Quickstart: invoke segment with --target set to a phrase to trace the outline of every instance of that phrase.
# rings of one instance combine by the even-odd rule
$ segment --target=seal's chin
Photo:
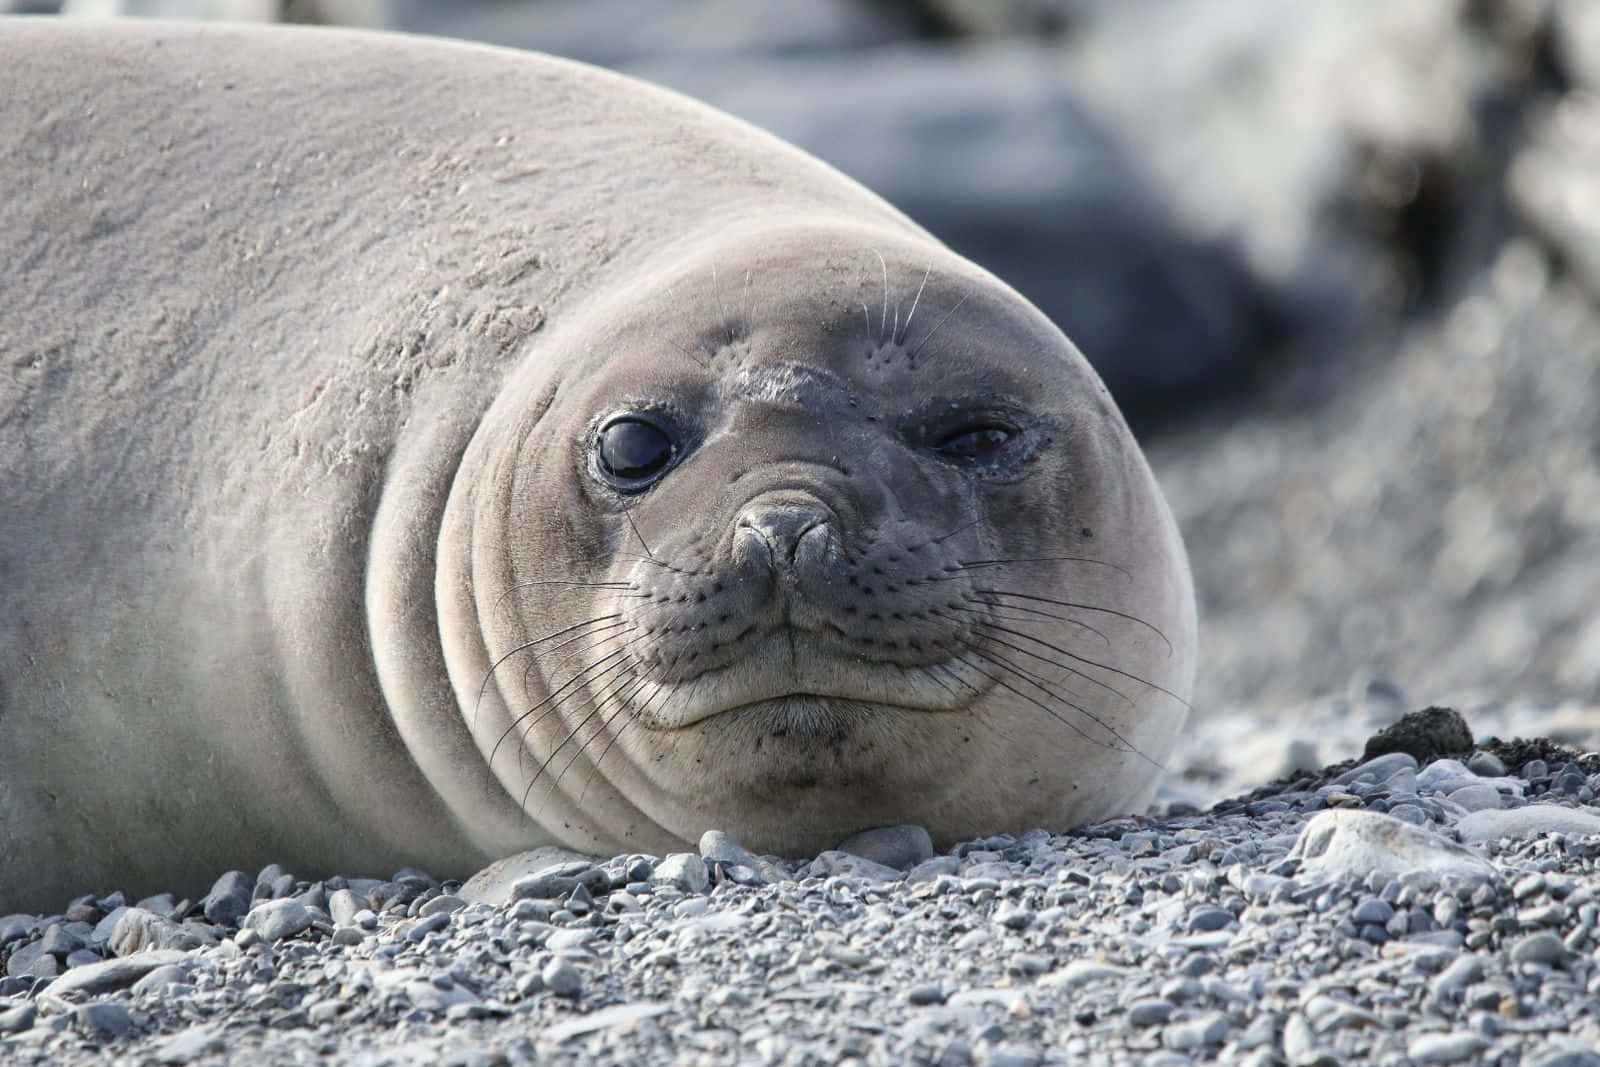
[[[737,711],[761,716],[802,731],[815,721],[834,719],[853,708],[925,712],[961,711],[995,683],[958,657],[922,664],[874,660],[858,655],[843,655],[836,647],[803,634],[785,632],[761,640],[744,658],[681,681],[657,683],[643,687],[631,701],[645,724],[659,730],[683,729],[714,717]]]

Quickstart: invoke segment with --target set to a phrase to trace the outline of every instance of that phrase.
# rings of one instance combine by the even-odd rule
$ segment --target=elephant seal
[[[542,843],[596,852],[673,850],[717,827],[762,852],[803,855],[871,825],[919,822],[942,843],[989,832],[1066,826],[1140,804],[1184,719],[1196,653],[1191,582],[1179,536],[1136,444],[1100,381],[1061,333],[1000,281],[957,257],[864,188],[763,133],[673,94],[555,58],[422,39],[324,30],[20,20],[0,35],[0,351],[0,913],[105,888],[201,890],[221,870],[280,861],[307,875],[421,866],[448,877]]]

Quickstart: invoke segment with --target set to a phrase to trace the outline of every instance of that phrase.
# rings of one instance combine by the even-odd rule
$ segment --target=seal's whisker
[[[533,648],[540,644],[569,633],[575,630],[602,622],[621,619],[623,614],[619,612],[608,615],[600,616],[564,627],[543,637],[517,645],[494,661],[489,668],[480,687],[474,706],[474,727],[483,700],[496,670],[513,656]],[[601,631],[592,630],[580,636],[590,636]],[[613,622],[612,627],[626,625],[626,622]]]
[[[904,325],[900,328],[896,343],[903,345],[909,333],[909,329],[927,282],[931,274],[932,263],[926,269],[907,316]]]
[[[551,691],[546,697],[511,721],[491,747],[488,762],[494,767],[494,757],[498,757],[501,745],[506,743],[506,738],[517,732],[517,728],[542,707],[547,707],[543,712],[523,729],[522,737],[525,742],[531,730],[547,715],[555,710],[565,698],[563,694],[581,681],[584,676],[612,657],[622,655],[622,648],[616,648],[585,667]],[[602,678],[620,665],[627,663],[626,658],[620,660],[593,677]]]
[[[956,681],[976,695],[983,696],[983,691],[973,684],[959,673],[946,664],[933,664],[930,669],[939,669],[951,675]]]
[[[1035,654],[1024,648],[985,633],[984,638],[989,645],[1000,647],[1065,671],[1072,676],[1100,686],[1116,696],[1131,710],[1137,708],[1132,699],[1118,690],[1080,671],[1063,665],[1046,657]],[[986,646],[985,651],[997,662],[1002,663],[1015,673],[1041,685],[1052,684],[1043,675],[1027,669]]]
[[[1080,726],[1067,718],[1058,710],[1043,703],[1031,695],[1015,688],[1002,678],[990,673],[964,657],[956,657],[969,669],[987,678],[997,686],[1006,690],[1044,711],[1089,743],[1105,748],[1119,750],[1119,745],[1093,737]],[[1094,716],[1076,704],[1063,698],[1060,694],[1046,688],[1047,695],[1098,723]],[[991,666],[1004,670],[1010,669],[997,663],[977,645],[968,645],[969,652]]]
[[[988,623],[982,623],[989,628],[1016,636],[1050,649],[1077,662],[1123,677],[1167,695],[1187,709],[1192,710],[1191,706],[1177,694],[1157,683],[1108,664],[1079,655],[1029,634]],[[1065,667],[1064,663],[1056,665]]]
[[[1086,673],[1079,669],[995,636],[991,633],[985,633],[984,637],[987,641],[1057,668],[1100,687],[1119,698],[1130,707],[1135,707],[1132,699],[1111,685]],[[1033,638],[1021,632],[1004,627],[981,617],[974,620],[974,625],[982,630],[999,632],[1026,638],[1053,649],[1057,647],[1037,638]],[[929,612],[940,617],[950,618],[942,613]]]
[[[884,298],[883,303],[883,309],[877,341],[882,345],[887,333],[888,314],[890,295],[886,262],[881,252],[874,247],[873,253],[879,260],[882,273]]]
[[[1092,737],[1080,727],[1055,710],[999,678],[988,674],[968,661],[962,660],[968,667],[990,678],[998,686],[1035,705],[1072,730],[1086,741],[1114,751],[1124,751],[1136,756],[1159,769],[1165,770],[1163,765],[1146,754],[1114,728],[1079,705],[1066,699],[1049,687],[1042,685],[1022,673],[1018,677],[1038,687],[1048,695],[1088,718],[1115,738],[1115,743],[1106,742]],[[993,658],[991,654],[974,647],[972,653],[993,666],[1016,673],[1015,669]]]
[[[629,711],[628,700],[631,696],[648,683],[648,677],[633,675],[631,680],[636,684],[632,693],[620,700],[619,706],[602,720],[597,730],[579,746],[567,763],[556,775],[550,786],[552,792],[558,789],[562,778],[583,755],[595,739],[606,734],[611,724],[620,716]],[[619,735],[621,731],[617,734],[613,734],[593,764],[596,769]],[[624,686],[619,688],[598,704],[588,718],[592,718],[608,702],[614,697],[619,697]],[[582,799],[593,779],[593,773],[586,782],[576,803],[581,807]],[[552,762],[555,754],[553,750],[547,763]]]
[[[1124,619],[1142,626],[1157,636],[1166,646],[1168,657],[1173,651],[1170,641],[1160,629],[1144,619],[1131,614],[1100,606],[1079,602],[1066,601],[1035,594],[1023,593],[1007,590],[981,588],[973,591],[985,595],[1015,598],[1050,604],[1075,610],[1088,611]]]
[[[542,666],[550,660],[554,654],[570,647],[580,641],[602,634],[602,629],[574,636],[560,643],[542,650],[530,662],[524,670],[521,684],[526,688],[529,675],[535,668]],[[617,623],[604,629],[613,629],[625,625],[629,627],[620,632],[604,633],[597,642],[573,649],[573,654],[585,653],[600,647],[607,641],[615,640],[636,629],[634,625],[626,623]]]
[[[583,728],[600,713],[602,707],[633,679],[637,679],[636,675],[629,675],[624,677],[620,685],[614,688],[602,699],[596,701],[588,712],[568,733],[566,737],[547,754],[528,782],[523,793],[522,806],[526,807],[527,799],[538,780],[553,763],[557,755],[582,732]],[[580,756],[587,742],[578,747],[567,767]],[[551,786],[552,792],[559,784],[559,773]]]
[[[505,729],[492,747],[488,762],[492,768],[500,746],[533,713],[555,701],[559,702],[565,692],[584,679],[586,675],[608,661],[625,654],[626,645],[613,650],[604,656],[580,670],[534,705],[516,717]],[[523,731],[524,740],[538,720],[536,719]],[[593,677],[602,677],[616,667],[616,664]],[[626,659],[618,661],[618,665],[626,663]],[[549,710],[554,710],[553,704]]]
[[[630,707],[631,698],[637,694],[638,689],[629,695],[622,708],[603,725],[608,729],[611,721],[624,712],[630,712],[628,721],[610,737],[606,745],[593,762],[590,773],[575,803],[577,807],[581,808],[588,789],[599,772],[600,767],[605,757],[629,727],[641,722],[644,712],[655,697],[665,691],[658,687],[645,701],[644,705],[636,709]],[[648,676],[640,676],[640,688],[649,681]]]
[[[1034,622],[1039,618],[1075,626],[1088,631],[1101,640],[1110,649],[1111,643],[1106,634],[1091,625],[1069,617],[1027,606],[995,603],[968,597],[967,602],[979,607],[963,609],[985,618],[992,618],[1024,624]],[[1002,615],[997,613],[1001,611],[1021,613],[1021,617],[1014,615]]]
[[[998,558],[978,560],[960,560],[954,565],[948,565],[944,569],[951,573],[976,568],[1030,563],[1075,562],[1091,564],[1105,567],[1116,571],[1131,581],[1133,576],[1128,570],[1115,564],[1090,557],[1072,556],[1057,556],[1055,557],[1030,557]]]
[[[961,298],[934,326],[910,354],[909,358],[914,360],[937,332],[966,302],[971,294],[964,294]]]
[[[644,549],[647,558],[653,562],[657,561],[653,553],[637,527],[631,515],[631,509],[626,508],[621,512],[627,520],[630,528]]]
[[[527,725],[523,732],[518,765],[519,772],[527,774],[526,758],[528,754],[527,742],[533,729],[545,716],[555,712],[565,703],[566,697],[555,702],[535,720]],[[628,679],[635,677],[630,670],[630,661],[624,660],[597,675],[591,681],[602,678],[618,666],[624,667],[624,672],[608,684],[613,692],[627,684]],[[603,697],[607,692],[607,688],[602,688],[599,693],[590,693],[588,697],[595,707],[602,705],[608,697],[596,701],[596,697]],[[554,755],[552,751],[541,763],[541,768],[546,765]]]

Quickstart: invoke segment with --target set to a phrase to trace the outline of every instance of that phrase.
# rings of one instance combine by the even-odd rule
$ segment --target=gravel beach
[[[1039,233],[1050,247],[1091,248],[1070,266],[1032,265],[1060,288],[1062,317],[1092,304],[1105,353],[1155,366],[1101,365],[1140,433],[1187,541],[1202,608],[1202,660],[1194,713],[1151,811],[1071,831],[973,840],[937,855],[919,827],[883,828],[805,861],[757,856],[713,832],[691,854],[592,858],[543,849],[456,884],[420,871],[357,871],[315,882],[278,867],[218,873],[208,895],[131,898],[94,885],[53,915],[0,915],[0,1064],[612,1064],[1184,1064],[1600,1066],[1600,271],[1599,267],[1600,21],[1581,3],[1392,5],[1352,4],[1372,17],[1317,37],[1280,4],[1199,3],[1161,23],[1162,4],[946,2],[916,6],[946,34],[1030,48],[1027,70],[1068,70],[1045,86],[995,78],[977,49],[935,68],[874,16],[899,65],[988,86],[961,129],[900,123],[903,94],[879,97],[886,130],[830,147],[827,131],[856,127],[857,112],[783,126],[787,96],[745,84],[780,61],[819,83],[876,69],[833,44],[767,42],[734,64],[663,50],[614,60],[753,116],[843,168],[898,148],[887,173],[928,177],[954,200],[916,216],[988,265],[1021,247],[1005,165],[961,174],[935,149],[981,157],[997,115],[1073,113],[1074,122],[1028,126],[1055,168],[1089,157],[1093,191]],[[1120,255],[1116,294],[1164,288],[1158,312],[1077,283]],[[1129,54],[1172,57],[1159,78],[1127,77]],[[401,29],[427,5],[369,4]],[[1163,248],[1155,276],[1129,250]]]
[[[1201,812],[1177,799],[1158,812],[1057,835],[1040,832],[968,842],[936,857],[916,827],[869,834],[807,863],[750,856],[726,835],[708,834],[698,854],[594,860],[541,853],[511,872],[440,885],[421,871],[307,883],[278,868],[225,874],[203,900],[81,898],[56,917],[0,917],[7,977],[0,980],[0,1050],[6,1062],[447,1064],[632,1063],[900,1064],[1184,1063],[1600,1065],[1600,810],[1600,759],[1545,742],[1474,741],[1455,712],[1430,711],[1371,738],[1365,756],[1279,781]]]

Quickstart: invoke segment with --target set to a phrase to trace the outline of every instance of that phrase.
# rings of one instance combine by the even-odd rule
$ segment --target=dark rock
[[[1464,756],[1472,753],[1474,742],[1470,729],[1459,713],[1452,708],[1431,707],[1409,714],[1370,737],[1362,754],[1363,762],[1393,752],[1405,752],[1421,763],[1443,756]]]

